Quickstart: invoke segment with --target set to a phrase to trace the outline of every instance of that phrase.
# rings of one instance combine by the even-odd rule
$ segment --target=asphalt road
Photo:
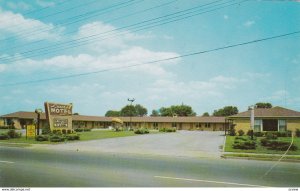
[[[151,134],[135,136],[114,138],[70,143],[66,144],[52,145],[43,145],[35,146],[45,149],[50,149],[72,151],[78,150],[82,151],[101,152],[114,153],[137,154],[152,155],[177,156],[186,157],[219,157],[221,153],[219,148],[224,142],[224,132],[195,131],[178,131],[175,133],[165,133]]]
[[[121,153],[117,154],[85,151],[47,150],[24,148],[0,147],[0,187],[257,187],[261,186],[274,187],[300,187],[300,164],[283,162],[274,168],[268,175],[262,176],[270,169],[274,162],[260,161],[236,160],[231,160],[216,158],[206,158],[150,155],[140,155]]]

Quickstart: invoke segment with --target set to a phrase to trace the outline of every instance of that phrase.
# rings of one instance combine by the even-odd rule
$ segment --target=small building
[[[151,129],[168,128],[172,127],[181,130],[192,130],[215,131],[224,131],[225,125],[225,117],[203,117],[199,116],[183,117],[151,117],[145,116],[143,117],[117,117],[123,122],[123,126],[127,128],[131,127],[134,129],[143,127]],[[72,125],[73,129],[80,128],[107,128],[112,126],[113,121],[113,117],[94,116],[78,115],[72,115]],[[16,129],[22,129],[26,128],[26,125],[34,124],[37,118],[37,114],[33,112],[28,112],[21,111],[12,113],[0,116],[0,119],[4,120],[4,125],[14,125]],[[48,123],[46,119],[45,113],[41,113],[40,120],[40,127],[43,128],[48,126]]]
[[[295,131],[296,129],[300,129],[300,112],[288,109],[282,107],[276,106],[277,107],[269,108],[255,108],[254,111],[254,129],[252,129],[256,132],[263,131],[288,131],[286,130]],[[235,127],[236,131],[241,130],[245,131],[246,132],[251,129],[250,124],[250,118],[251,112],[249,109],[248,111],[242,112],[232,116],[227,117],[227,120],[231,121],[232,125]]]

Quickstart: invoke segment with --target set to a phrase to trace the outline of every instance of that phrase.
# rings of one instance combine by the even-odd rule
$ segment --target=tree
[[[135,105],[135,111],[138,117],[139,116],[143,116],[147,115],[148,112],[146,108],[139,104]]]
[[[105,114],[106,117],[119,117],[120,115],[120,111],[110,110],[108,110]]]
[[[213,115],[214,116],[229,116],[234,115],[238,113],[238,111],[237,107],[233,106],[226,106],[218,110],[214,110]]]
[[[159,111],[157,110],[152,110],[152,114],[150,116],[154,117],[159,116],[160,116]]]
[[[79,115],[79,113],[73,113],[73,115]]]
[[[208,112],[205,112],[201,115],[204,117],[206,117],[210,116]]]
[[[167,108],[163,107],[159,110],[161,116],[195,116],[196,114],[193,110],[191,106],[185,105],[181,104],[183,105],[173,105]]]
[[[162,107],[159,109],[160,116],[173,116],[174,115],[171,109],[172,108],[168,108]]]
[[[272,108],[272,104],[271,103],[267,103],[259,102],[255,104],[255,108]]]
[[[123,107],[120,112],[120,116],[128,117],[133,116],[137,116],[137,113],[134,105],[127,105]]]

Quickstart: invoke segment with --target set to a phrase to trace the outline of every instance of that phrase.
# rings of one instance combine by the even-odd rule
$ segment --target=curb
[[[278,159],[270,158],[255,157],[251,156],[247,157],[231,156],[227,156],[221,155],[221,158],[226,159],[237,159],[250,160],[254,160],[269,161],[278,161]],[[283,159],[280,161],[285,162],[293,162],[300,163],[300,158],[299,160],[295,159]]]

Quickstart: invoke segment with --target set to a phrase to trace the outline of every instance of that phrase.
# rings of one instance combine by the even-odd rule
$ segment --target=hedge
[[[265,131],[263,132],[254,132],[253,135],[257,137],[263,137],[270,136],[285,137],[291,137],[291,131],[277,132],[279,131]],[[247,134],[248,136],[249,131]]]
[[[7,133],[7,134],[9,137],[10,138],[20,138],[21,137],[21,133],[19,133],[14,130],[9,130]]]
[[[136,134],[148,134],[149,132],[149,130],[145,128],[139,128],[141,129],[137,129],[133,132]]]
[[[159,132],[176,132],[176,128],[161,128],[160,127]]]
[[[56,135],[50,137],[50,142],[63,142],[65,139],[66,138]]]
[[[245,149],[243,150],[255,149],[256,147],[256,142],[252,140],[250,140],[246,137],[237,136],[239,137],[235,137],[235,140],[233,145],[231,146],[235,149]]]
[[[36,137],[36,141],[48,141],[49,139],[49,137],[45,135],[39,135]]]
[[[272,139],[264,138],[262,139],[261,140],[261,145],[267,147],[267,149],[273,150],[277,150],[284,151],[288,149],[290,145],[290,142],[281,141]],[[298,149],[297,146],[293,144],[290,149],[290,150],[294,151]]]
[[[1,135],[0,133],[0,140],[5,140],[9,139],[9,136],[6,134],[2,133]]]

